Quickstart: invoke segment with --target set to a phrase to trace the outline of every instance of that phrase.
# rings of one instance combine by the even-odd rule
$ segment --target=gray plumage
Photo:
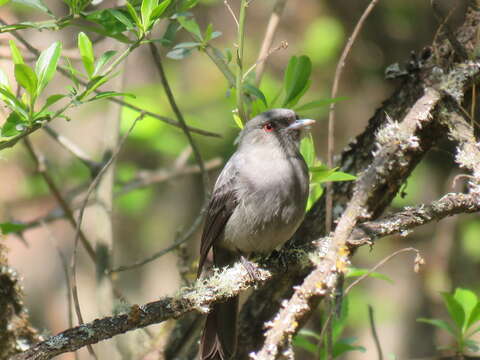
[[[299,144],[304,128],[313,123],[313,120],[300,120],[291,109],[273,109],[257,116],[248,122],[240,134],[238,149],[229,160],[216,181],[207,213],[206,220],[201,242],[199,269],[199,276],[209,251],[213,247],[214,265],[219,266],[231,265],[242,255],[248,255],[252,253],[268,253],[285,243],[294,233],[303,219],[309,190],[309,182],[308,169],[299,151]],[[234,355],[236,343],[236,314],[239,298],[233,298],[222,304],[214,305],[207,318],[201,346],[201,360],[227,360]]]

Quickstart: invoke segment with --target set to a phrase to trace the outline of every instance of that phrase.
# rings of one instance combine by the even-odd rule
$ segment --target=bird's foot
[[[261,279],[258,273],[255,264],[250,261],[243,256],[241,256],[240,259],[242,265],[245,269],[253,281],[257,281],[261,280]]]

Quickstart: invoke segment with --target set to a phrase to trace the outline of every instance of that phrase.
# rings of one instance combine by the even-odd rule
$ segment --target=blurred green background
[[[367,304],[374,306],[377,329],[387,358],[419,358],[434,353],[436,345],[449,345],[449,339],[426,324],[416,323],[418,317],[446,318],[439,293],[460,286],[479,292],[478,276],[480,268],[480,221],[476,215],[451,218],[419,228],[414,233],[382,239],[372,249],[362,248],[353,259],[355,267],[369,268],[389,254],[403,247],[414,246],[422,252],[427,263],[420,274],[413,273],[413,254],[401,254],[379,270],[393,279],[393,284],[377,279],[368,279],[351,291],[347,336],[356,336],[355,343],[366,347],[366,353],[356,351],[345,354],[344,359],[371,359],[376,355],[368,322]],[[369,118],[382,101],[388,98],[400,80],[385,80],[384,69],[395,61],[402,64],[409,60],[411,52],[418,52],[431,43],[438,25],[428,0],[390,0],[380,2],[368,19],[348,58],[338,95],[349,98],[337,104],[335,148],[337,153],[365,127]],[[260,87],[270,100],[282,83],[285,66],[292,55],[308,55],[313,63],[312,85],[305,97],[305,101],[329,98],[336,62],[351,31],[369,1],[333,0],[289,0],[287,4],[273,46],[285,40],[289,48],[276,51],[269,58],[265,75]],[[181,176],[115,197],[112,216],[114,233],[114,266],[131,263],[170,245],[181,232],[189,227],[200,211],[203,195],[200,175]],[[5,237],[11,263],[23,277],[26,301],[34,324],[45,331],[55,333],[67,327],[66,286],[56,246],[69,256],[72,250],[73,231],[66,221],[58,220],[45,227],[36,227],[23,233],[26,244],[13,235]],[[204,53],[196,51],[182,61],[165,58],[164,65],[177,102],[189,125],[220,133],[223,138],[194,137],[205,160],[219,158],[225,161],[234,150],[233,142],[239,132],[230,113],[235,106],[224,77]],[[57,206],[22,144],[0,154],[0,172],[2,179],[0,190],[0,218],[4,221],[14,220],[28,222],[46,215]],[[182,131],[147,116],[133,130],[116,165],[116,192],[144,170],[171,170],[188,144]],[[452,190],[452,179],[460,172],[455,166],[450,143],[434,149],[418,167],[392,205],[391,211],[401,207],[431,201]],[[182,283],[178,270],[179,252],[171,253],[141,268],[117,274],[118,285],[131,301],[141,304],[175,292]],[[128,58],[121,76],[125,91],[136,94],[136,99],[126,99],[131,103],[165,116],[174,117],[165,96],[147,47],[140,47]],[[102,101],[82,106],[68,113],[73,121],[55,120],[53,127],[79,145],[95,159],[100,160],[103,139],[109,130],[103,123],[113,105]],[[37,132],[30,138],[47,157],[50,170],[65,195],[73,195],[90,179],[87,169],[43,133]],[[222,0],[204,0],[191,11],[203,30],[210,23],[223,34],[212,43],[220,49],[234,49],[236,27]],[[274,0],[256,0],[248,7],[245,55],[247,65],[256,61]],[[95,316],[95,274],[81,249],[79,276],[80,299],[88,321]],[[76,48],[76,28],[55,32],[28,30],[21,33],[42,50],[55,40],[62,40],[65,49]],[[304,114],[318,120],[312,131],[319,159],[325,161],[327,107]],[[45,19],[39,13],[23,6],[10,5],[0,7],[0,17],[8,23]],[[192,265],[196,259],[200,229],[181,251],[182,264]],[[12,65],[8,58],[7,35],[0,34],[1,68],[12,76]],[[88,210],[84,223],[87,234],[93,239],[103,231]],[[127,130],[137,113],[124,108],[121,112],[121,132]],[[46,92],[63,91],[69,83],[58,74]],[[58,15],[67,9],[59,0],[44,1]],[[102,40],[95,47],[96,54],[114,47],[112,40]],[[145,354],[151,345],[139,339],[133,354]],[[461,4],[450,19],[453,25],[461,20],[463,9]],[[453,5],[451,1],[439,1],[441,11],[446,15]],[[317,332],[320,328],[319,317],[314,317],[307,326]],[[298,348],[298,359],[313,359],[311,354]],[[190,41],[185,31],[180,31],[175,42]],[[233,10],[238,10],[238,0],[229,0]],[[166,26],[161,23],[154,32],[162,34]],[[103,1],[99,7],[113,6],[113,1]],[[219,169],[209,172],[212,184]],[[0,109],[0,120],[6,116],[6,110]],[[80,67],[79,61],[73,56],[73,63]],[[187,164],[195,164],[191,155]],[[170,50],[161,48],[162,56]]]

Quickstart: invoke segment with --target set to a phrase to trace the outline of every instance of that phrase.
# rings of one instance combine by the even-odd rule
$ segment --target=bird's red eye
[[[263,129],[267,132],[270,132],[274,130],[274,128],[272,124],[270,123],[266,123],[268,124],[263,125]]]

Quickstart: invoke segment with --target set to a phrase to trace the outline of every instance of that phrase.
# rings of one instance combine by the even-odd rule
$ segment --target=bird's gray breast
[[[231,159],[237,170],[236,178],[234,182],[235,192],[238,204],[225,226],[224,233],[219,245],[230,250],[247,254],[252,252],[267,253],[281,245],[291,237],[303,219],[308,195],[308,171],[302,158],[295,156],[286,156],[283,152],[273,153],[269,151],[265,157],[257,151],[253,153],[245,152],[238,154]]]

